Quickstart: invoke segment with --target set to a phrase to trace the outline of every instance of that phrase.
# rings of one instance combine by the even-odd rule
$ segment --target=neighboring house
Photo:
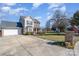
[[[37,19],[33,19],[31,16],[21,16],[19,20],[19,22],[14,22],[6,21],[2,21],[0,27],[0,36],[14,35],[26,34],[28,32],[37,32],[35,33],[39,32],[40,28],[40,23]]]
[[[79,33],[79,28],[75,25],[73,26],[71,26],[67,29],[70,31],[74,31],[75,33]]]
[[[38,32],[40,31],[40,22],[36,19],[34,19],[33,23],[34,21],[34,27],[33,31],[37,33]]]

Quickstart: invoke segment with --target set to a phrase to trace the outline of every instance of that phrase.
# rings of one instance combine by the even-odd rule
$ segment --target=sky
[[[45,27],[47,21],[51,18],[54,13],[54,11],[58,9],[62,11],[62,13],[66,13],[67,17],[69,17],[69,18],[73,16],[74,13],[78,10],[79,10],[79,4],[77,3],[0,3],[0,22],[3,20],[7,21],[11,21],[18,22],[21,15],[22,16],[30,16],[34,18],[39,20],[40,21],[40,25],[41,27]]]

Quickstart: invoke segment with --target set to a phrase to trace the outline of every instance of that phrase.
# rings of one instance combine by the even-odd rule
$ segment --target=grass
[[[41,35],[43,36],[40,35],[37,37],[50,40],[55,41],[64,41],[64,35]]]
[[[36,37],[42,38],[46,40],[50,40],[52,41],[46,43],[50,45],[55,45],[63,47],[66,47],[70,49],[73,49],[74,48],[74,44],[73,46],[68,45],[66,46],[65,41],[65,35],[39,35]],[[77,41],[79,41],[79,36],[76,36]],[[52,42],[53,41],[55,42]]]
[[[52,40],[49,42],[46,43],[50,45],[55,45],[65,47],[70,48],[74,48],[74,44],[73,46],[67,45],[66,47],[65,40],[65,33],[46,33],[43,35],[37,35],[37,37],[42,38],[46,40]],[[78,39],[75,41],[79,41],[79,36],[75,36],[75,39]],[[52,42],[53,41],[55,42]]]
[[[62,42],[60,41],[64,42],[65,40],[65,36],[63,35],[41,35],[37,36],[37,37],[49,40],[55,41],[59,41]],[[76,38],[79,42],[79,36],[76,36]]]
[[[47,32],[49,33],[45,33],[45,35],[65,35],[65,33],[63,32]]]

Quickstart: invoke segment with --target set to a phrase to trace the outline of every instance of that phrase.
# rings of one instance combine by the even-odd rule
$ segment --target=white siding
[[[2,36],[14,35],[18,35],[18,29],[3,29],[2,32]]]
[[[28,26],[27,24],[27,21],[32,22],[32,25],[29,25],[29,26],[33,26],[33,22],[32,18],[30,17],[26,17],[25,20],[25,25],[24,23],[25,27]]]
[[[34,26],[33,21],[31,17],[27,17],[25,18],[24,19],[24,25],[25,31],[23,32],[33,32],[33,24]],[[29,23],[29,24],[28,25],[28,23]]]

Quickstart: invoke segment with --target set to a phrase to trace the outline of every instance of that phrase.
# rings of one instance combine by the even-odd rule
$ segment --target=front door
[[[32,32],[32,27],[28,27],[28,32]]]

